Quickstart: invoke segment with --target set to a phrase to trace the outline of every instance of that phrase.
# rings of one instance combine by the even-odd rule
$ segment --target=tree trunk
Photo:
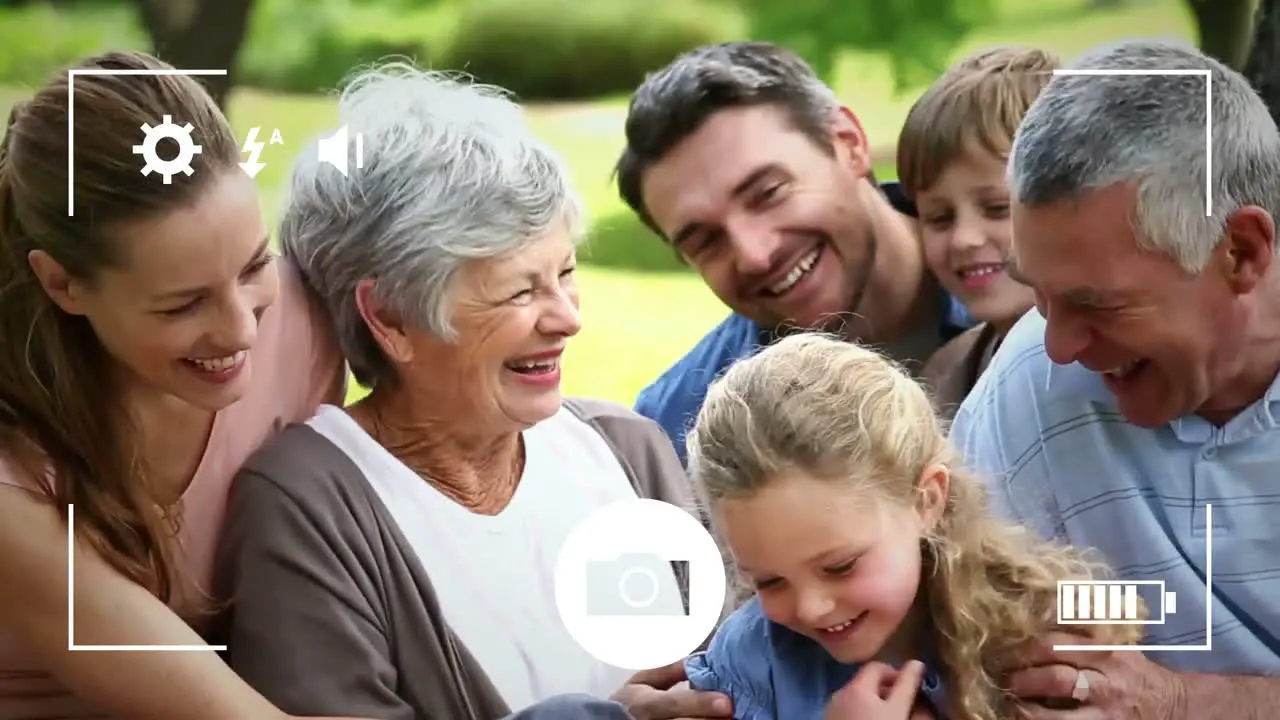
[[[203,83],[220,107],[224,107],[234,81],[235,61],[246,35],[253,0],[137,0],[142,23],[150,37],[156,56],[180,69],[225,69],[229,73],[224,76],[200,76],[196,78]]]
[[[1256,13],[1255,27],[1251,50],[1244,67],[1243,73],[1266,103],[1274,119],[1280,124],[1280,0],[1261,0]]]
[[[1201,49],[1207,54],[1237,70],[1243,67],[1249,48],[1253,25],[1253,11],[1256,0],[1189,0],[1188,5],[1194,16],[1199,32]]]

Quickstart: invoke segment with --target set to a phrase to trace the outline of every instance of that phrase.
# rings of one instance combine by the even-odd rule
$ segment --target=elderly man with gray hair
[[[693,508],[684,470],[659,425],[620,406],[561,396],[561,355],[580,327],[575,250],[582,228],[580,204],[559,156],[531,133],[519,107],[500,90],[397,64],[360,74],[345,90],[339,104],[341,121],[362,138],[364,163],[347,177],[309,153],[297,164],[280,228],[280,243],[327,306],[356,380],[372,389],[368,397],[346,408],[325,406],[305,424],[285,429],[248,462],[232,488],[217,575],[220,593],[230,600],[226,634],[230,665],[280,708],[308,715],[347,715],[385,719],[497,720],[516,710],[520,719],[728,717],[723,695],[667,689],[678,680],[662,670],[632,675],[592,657],[572,639],[558,613],[554,575],[559,551],[571,531],[598,507],[642,497]],[[687,600],[687,578],[673,567],[654,576],[655,592]]]
[[[1018,322],[954,420],[953,437],[975,464],[992,477],[991,496],[996,509],[1050,536],[1097,548],[1126,581],[1163,581],[1163,591],[1144,597],[1152,620],[1144,646],[1169,646],[1172,651],[1055,650],[1053,646],[1082,642],[1069,634],[1048,638],[1010,682],[1036,719],[1151,718],[1280,718],[1280,497],[1280,270],[1276,261],[1276,218],[1280,216],[1280,135],[1264,104],[1240,75],[1181,43],[1131,41],[1090,51],[1050,84],[1025,116],[1012,149],[1009,167],[1016,264],[1009,272],[1034,289],[1038,308]],[[1102,607],[1063,606],[1065,621],[1125,621],[1134,609],[1106,588]],[[1211,76],[1212,104],[1206,105],[1206,74]],[[1206,123],[1212,122],[1212,140],[1206,149]]]

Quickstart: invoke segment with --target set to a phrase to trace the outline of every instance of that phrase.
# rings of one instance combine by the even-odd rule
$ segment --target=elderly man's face
[[[1034,288],[1038,309],[1046,319],[1045,344],[1049,357],[1058,364],[1078,363],[1101,374],[1127,420],[1142,427],[1155,427],[1192,413],[1212,414],[1239,375],[1250,315],[1257,302],[1254,291],[1270,260],[1270,242],[1257,234],[1258,224],[1237,212],[1204,271],[1189,274],[1167,255],[1139,248],[1132,221],[1137,190],[1126,183],[1095,191],[1079,202],[1030,207],[1014,204],[1013,213],[1016,276]]]
[[[875,245],[867,197],[877,191],[865,179],[871,168],[866,138],[851,115],[839,114],[834,120],[835,154],[825,152],[794,126],[780,109],[768,106],[722,109],[644,174],[643,200],[653,220],[681,255],[699,272],[712,291],[733,310],[769,328],[784,323],[814,328],[839,320],[834,315],[857,310],[874,317],[877,298],[863,298],[876,260]]]
[[[505,257],[474,261],[457,276],[451,294],[456,343],[444,343],[432,338],[418,341],[412,371],[424,373],[421,385],[432,387],[432,401],[440,405],[439,411],[458,417],[463,424],[497,430],[522,429],[554,415],[561,408],[560,361],[568,340],[581,329],[575,276],[575,246],[566,229],[559,228],[520,251]]]

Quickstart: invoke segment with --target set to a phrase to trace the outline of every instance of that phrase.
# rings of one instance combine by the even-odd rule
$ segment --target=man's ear
[[[944,464],[934,464],[925,469],[918,480],[916,489],[917,495],[916,508],[924,529],[931,530],[936,527],[941,520],[945,512],[949,496],[950,477],[949,470]]]
[[[858,118],[849,108],[841,106],[831,111],[830,119],[832,136],[837,157],[851,165],[856,175],[863,177],[869,176],[873,168],[869,140]]]
[[[84,315],[83,296],[85,289],[82,284],[76,281],[59,262],[43,250],[31,250],[27,257],[29,265],[45,293],[61,310],[72,315]]]
[[[1276,228],[1274,219],[1267,211],[1255,206],[1247,206],[1233,212],[1227,220],[1223,237],[1215,251],[1213,261],[1220,268],[1229,286],[1238,295],[1248,294],[1258,286],[1266,275],[1275,253]]]
[[[400,318],[381,303],[376,294],[376,281],[372,278],[364,278],[357,285],[354,292],[356,305],[361,317],[374,339],[392,362],[405,363],[411,362],[414,357],[413,345]]]

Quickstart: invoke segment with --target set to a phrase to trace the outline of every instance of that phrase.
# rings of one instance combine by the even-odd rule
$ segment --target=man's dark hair
[[[661,159],[676,145],[697,131],[711,116],[726,108],[769,105],[780,107],[797,129],[826,151],[833,152],[829,114],[838,103],[833,92],[819,79],[808,64],[794,52],[773,44],[757,42],[735,42],[697,48],[680,56],[664,68],[648,76],[630,100],[625,127],[626,146],[615,168],[620,196],[650,229],[661,234],[644,206],[641,190],[642,174]]]

